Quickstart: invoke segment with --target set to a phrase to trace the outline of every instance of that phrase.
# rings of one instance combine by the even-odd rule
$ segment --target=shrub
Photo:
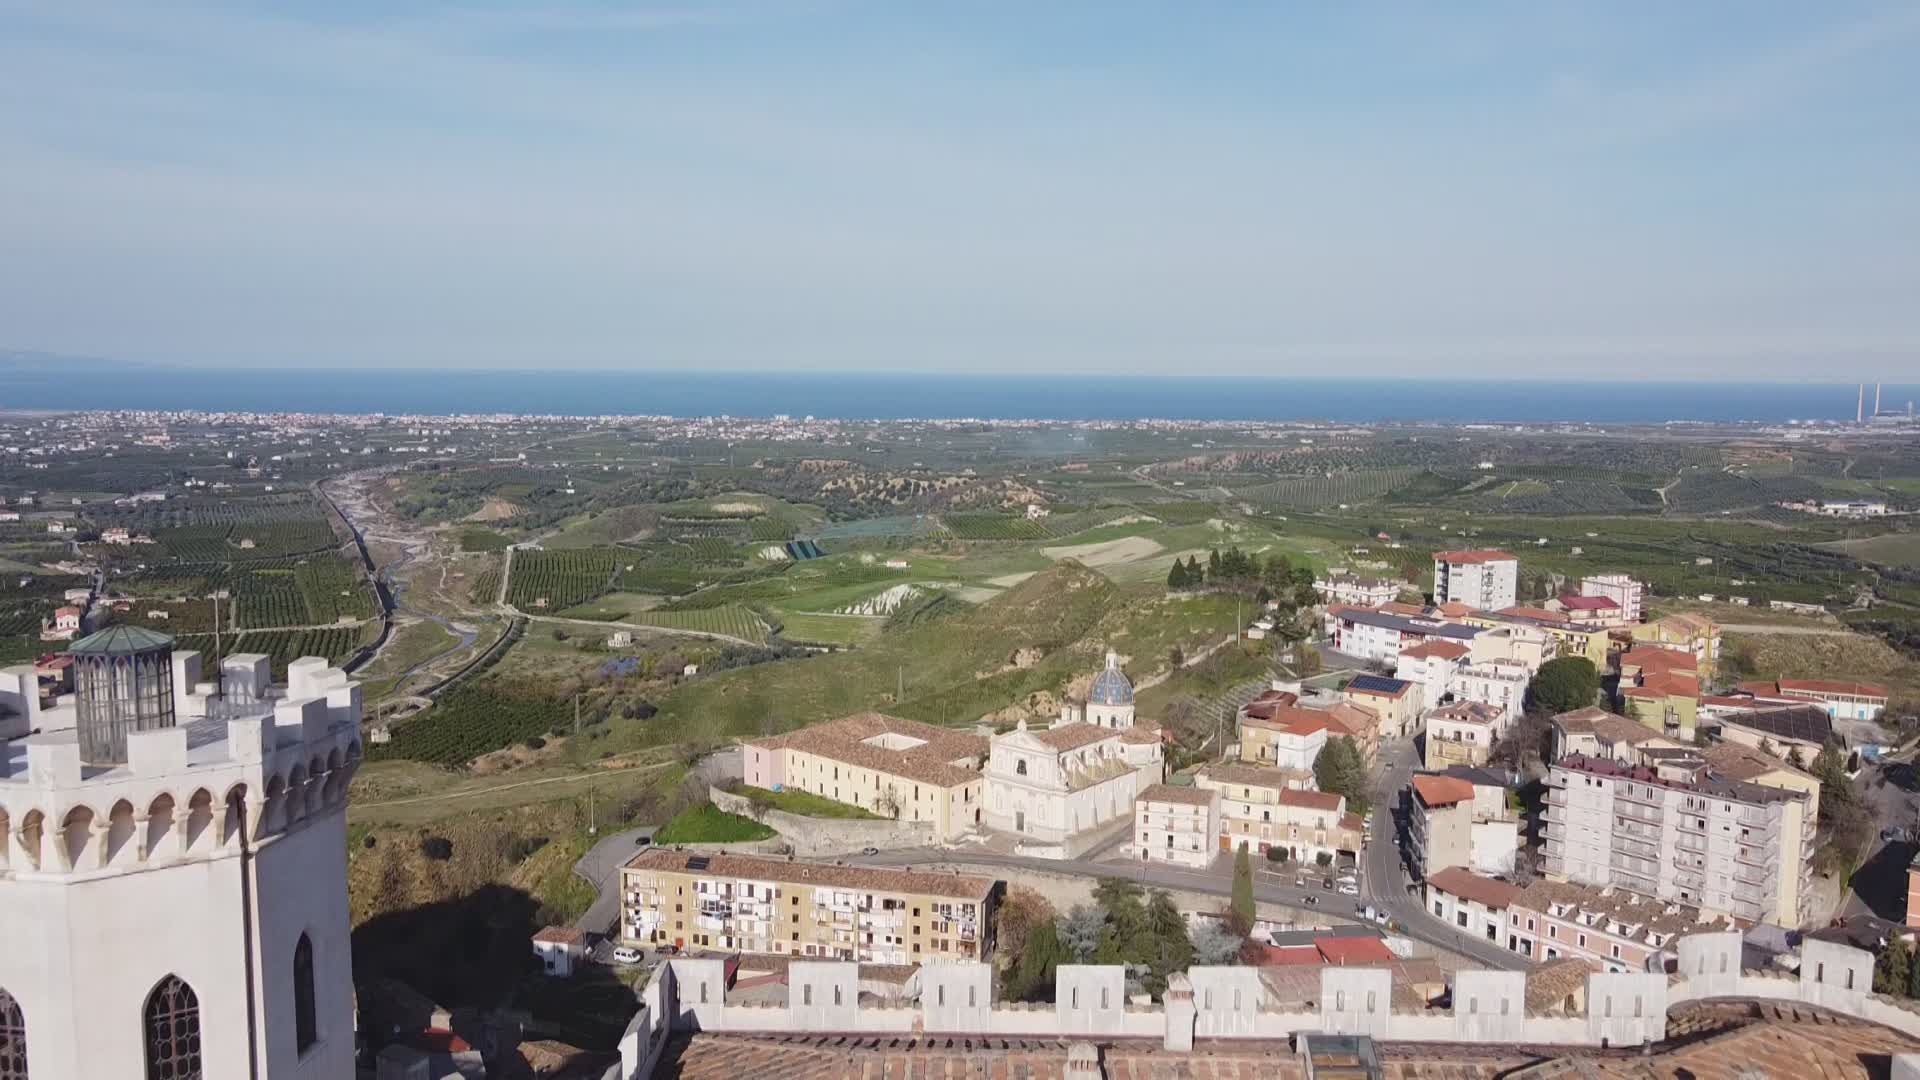
[[[422,837],[420,844],[420,851],[423,856],[433,861],[447,861],[453,856],[453,843],[447,838],[435,836]]]
[[[1274,846],[1267,849],[1266,856],[1267,860],[1274,863],[1285,863],[1288,859],[1288,852],[1284,847]]]
[[[526,740],[524,744],[528,750],[539,750],[544,748],[546,744],[546,739],[540,736],[535,736]]]

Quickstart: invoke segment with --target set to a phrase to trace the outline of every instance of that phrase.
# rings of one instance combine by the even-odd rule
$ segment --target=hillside
[[[725,739],[793,728],[870,708],[935,723],[965,723],[1028,701],[1041,716],[1052,711],[1054,694],[1094,671],[1109,643],[1129,658],[1135,677],[1164,667],[1167,649],[1176,642],[1191,652],[1231,632],[1232,600],[1219,597],[1175,598],[1123,588],[1076,562],[1066,561],[1034,575],[982,605],[948,617],[887,632],[859,650],[723,672],[682,685],[659,702],[661,714],[646,722],[618,724],[602,748],[614,750],[693,738]]]

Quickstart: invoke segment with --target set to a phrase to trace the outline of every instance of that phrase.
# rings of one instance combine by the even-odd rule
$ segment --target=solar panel
[[[693,870],[703,871],[708,869],[710,864],[709,856],[689,856],[686,861],[686,869]]]
[[[1403,689],[1407,684],[1401,680],[1373,675],[1361,675],[1353,678],[1348,685],[1348,689],[1392,693]]]

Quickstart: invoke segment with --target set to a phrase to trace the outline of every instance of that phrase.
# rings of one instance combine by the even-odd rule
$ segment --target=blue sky
[[[0,346],[183,364],[1071,372],[1894,378],[1920,367],[1920,5],[1791,2],[1370,4],[908,3],[288,3],[0,0]]]

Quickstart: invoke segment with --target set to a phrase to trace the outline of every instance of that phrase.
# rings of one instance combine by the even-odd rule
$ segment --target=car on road
[[[642,962],[643,956],[641,950],[628,946],[618,946],[612,952],[612,958],[615,963],[623,965],[634,965]]]
[[[1339,885],[1338,891],[1342,894],[1347,895],[1358,895],[1359,891],[1358,886],[1351,882],[1344,882]]]
[[[868,846],[863,848],[861,854],[864,856],[877,856],[880,852],[878,848],[873,846]]]
[[[663,956],[670,956],[678,954],[680,950],[678,945],[671,943],[664,943],[657,946],[657,951]]]
[[[1330,890],[1334,888],[1334,880],[1330,877],[1322,878],[1321,887],[1324,890]]]
[[[1309,894],[1304,897],[1304,903],[1308,905],[1318,905],[1320,899],[1315,895]]]
[[[1296,876],[1293,883],[1295,888],[1305,888],[1305,880],[1303,876]]]
[[[636,836],[634,842],[636,846],[648,846],[651,842],[651,835],[644,834]]]

